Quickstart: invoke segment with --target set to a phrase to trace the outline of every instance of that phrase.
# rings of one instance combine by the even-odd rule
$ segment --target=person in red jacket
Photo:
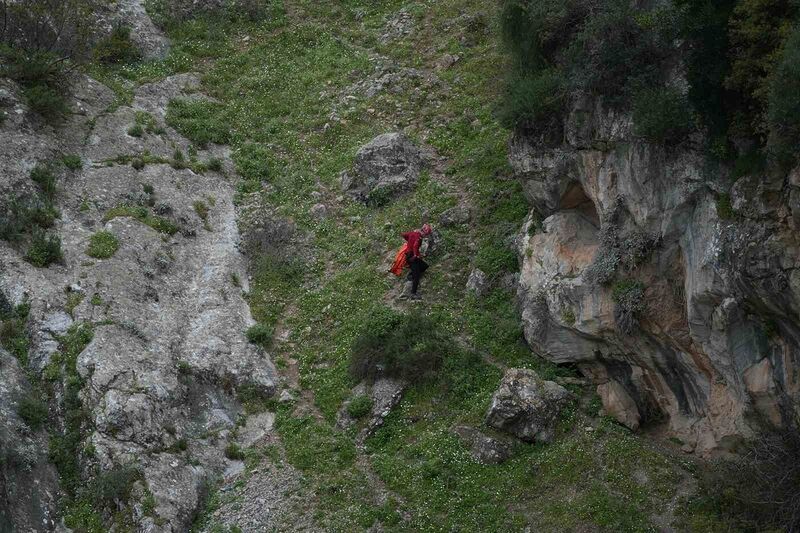
[[[406,254],[406,259],[410,269],[409,277],[412,283],[411,292],[410,296],[404,295],[413,299],[420,299],[417,293],[422,275],[427,269],[429,265],[424,261],[420,253],[420,247],[423,238],[429,236],[432,232],[432,227],[426,223],[421,229],[403,233],[402,236],[408,244],[408,250]]]

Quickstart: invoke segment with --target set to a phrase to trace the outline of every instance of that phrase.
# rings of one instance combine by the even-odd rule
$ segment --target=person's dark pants
[[[428,269],[428,265],[422,258],[414,258],[409,255],[407,258],[410,268],[409,278],[412,282],[412,294],[416,295],[423,273]]]

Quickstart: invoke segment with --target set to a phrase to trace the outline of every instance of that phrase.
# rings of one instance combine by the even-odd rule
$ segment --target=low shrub
[[[100,474],[83,490],[81,495],[89,499],[96,506],[116,509],[118,503],[128,502],[135,482],[142,479],[142,473],[136,466],[116,466],[107,472]]]
[[[56,178],[50,167],[42,165],[36,165],[31,171],[30,176],[31,180],[38,184],[43,194],[49,199],[55,198],[56,190]]]
[[[127,135],[138,138],[142,137],[144,134],[144,128],[139,124],[135,124],[129,127],[127,131]]]
[[[226,457],[231,460],[235,460],[239,461],[244,460],[245,454],[241,447],[235,443],[229,443],[226,447],[224,452]]]
[[[614,315],[617,326],[620,330],[627,335],[631,334],[638,325],[638,316],[645,309],[644,296],[644,287],[642,283],[632,280],[623,280],[614,284],[612,291],[612,295],[615,305]]]
[[[703,507],[717,515],[730,526],[732,531],[800,531],[800,432],[792,426],[780,431],[762,434],[751,443],[738,458],[731,460],[720,460],[711,464],[701,477],[702,494],[706,495],[692,505]]]
[[[101,231],[94,234],[90,237],[90,241],[85,254],[97,259],[107,259],[113,256],[119,248],[119,241],[113,233],[106,231]]]
[[[141,60],[142,54],[136,45],[131,41],[130,37],[131,29],[120,25],[116,25],[108,36],[98,42],[95,47],[93,53],[96,60],[101,63],[114,65],[115,64],[129,64]]]
[[[360,395],[352,399],[347,406],[346,410],[350,417],[357,419],[361,419],[370,413],[373,406],[373,402],[371,397],[366,395]]]
[[[70,110],[65,98],[57,89],[44,85],[35,85],[24,90],[24,94],[31,110],[45,118],[51,120],[57,120],[63,118]]]
[[[265,347],[265,348],[271,343],[273,335],[273,329],[264,324],[255,324],[246,330],[246,336],[249,342],[255,344]]]
[[[0,238],[14,244],[19,244],[29,235],[40,229],[47,229],[52,227],[59,214],[50,201],[39,197],[12,197],[4,205],[0,205]]]
[[[35,431],[41,428],[47,419],[48,413],[46,404],[38,397],[33,392],[31,394],[21,397],[17,405],[17,412],[20,417],[31,429]]]
[[[442,332],[438,323],[429,316],[417,311],[406,314],[401,314],[386,308],[376,308],[363,325],[361,331],[352,344],[349,365],[349,373],[354,379],[372,381],[382,376],[401,378],[414,382],[428,378],[440,367],[446,355],[452,351],[452,341]]]
[[[726,194],[721,194],[717,197],[716,204],[716,211],[719,218],[723,220],[733,220],[736,216],[735,210],[732,205],[730,195]]]
[[[567,99],[567,95],[564,77],[559,70],[552,68],[535,73],[526,73],[518,74],[511,78],[507,84],[505,98],[499,113],[499,119],[503,125],[509,128],[520,127],[526,129],[540,131],[558,122],[564,110]]]
[[[70,170],[79,170],[83,168],[83,161],[79,155],[72,154],[62,156],[62,162],[65,167]]]
[[[57,235],[49,234],[43,231],[38,231],[33,234],[32,239],[25,256],[26,261],[37,267],[42,268],[46,267],[54,263],[60,263],[63,259],[63,253],[61,247],[61,240]]]
[[[633,120],[636,134],[651,142],[656,143],[676,144],[683,140],[693,127],[693,118],[688,99],[676,89],[669,87],[658,87],[660,88],[645,89],[638,91],[633,98]]]

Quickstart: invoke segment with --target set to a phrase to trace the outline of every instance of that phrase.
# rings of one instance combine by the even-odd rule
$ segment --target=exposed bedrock
[[[704,159],[700,139],[687,140],[680,148],[666,148],[639,141],[632,133],[630,118],[584,102],[575,105],[564,125],[563,142],[554,144],[544,137],[517,134],[511,142],[509,158],[534,210],[519,235],[518,249],[522,266],[518,294],[526,339],[537,354],[557,363],[574,363],[596,383],[606,412],[632,428],[662,420],[671,433],[702,455],[727,448],[763,426],[781,426],[797,415],[800,396],[799,358],[800,250],[797,229],[800,216],[800,168],[787,175],[768,174],[733,178]]]

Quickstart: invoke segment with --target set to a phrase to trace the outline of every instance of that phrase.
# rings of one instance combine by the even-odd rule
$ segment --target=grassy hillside
[[[342,531],[363,530],[379,522],[386,531],[560,531],[651,531],[668,525],[701,531],[725,530],[702,505],[686,505],[696,481],[693,466],[606,419],[597,418],[598,403],[590,388],[572,387],[578,398],[562,419],[558,438],[551,446],[517,444],[513,459],[499,466],[478,465],[451,429],[460,424],[479,426],[505,367],[530,367],[548,379],[572,374],[537,359],[524,344],[511,293],[500,281],[518,265],[510,241],[528,214],[528,207],[505,161],[508,132],[495,118],[507,58],[500,48],[495,4],[473,0],[439,0],[402,2],[275,0],[257,21],[215,17],[166,23],[174,49],[164,62],[95,68],[94,75],[116,89],[121,104],[130,99],[130,86],[182,71],[200,71],[204,90],[219,103],[176,101],[170,104],[168,122],[198,144],[217,142],[231,145],[241,179],[239,201],[245,206],[268,207],[294,222],[306,242],[299,259],[254,256],[249,299],[254,317],[274,336],[268,350],[290,383],[296,378],[304,392],[294,405],[252,402],[251,411],[275,406],[284,453],[247,450],[249,469],[264,461],[288,461],[306,476],[310,509],[321,528]],[[334,429],[336,414],[355,384],[348,374],[349,349],[369,318],[388,306],[405,313],[412,305],[453,342],[437,377],[412,386],[385,425],[359,450],[354,432]],[[378,134],[400,129],[436,150],[441,159],[423,177],[415,193],[381,208],[366,207],[340,195],[340,173],[350,167],[357,149]],[[411,305],[396,301],[399,282],[385,274],[391,253],[401,245],[399,234],[427,220],[436,223],[443,211],[457,205],[473,208],[473,220],[467,225],[441,229],[442,248],[423,283],[423,302]],[[492,293],[480,299],[467,295],[463,287],[472,268],[480,268],[494,280]],[[374,94],[366,89],[385,73],[398,73],[386,88]],[[197,524],[214,528],[213,509],[224,499],[217,495]],[[319,220],[309,214],[316,203],[326,204],[329,217]],[[375,492],[389,495],[376,502]]]

